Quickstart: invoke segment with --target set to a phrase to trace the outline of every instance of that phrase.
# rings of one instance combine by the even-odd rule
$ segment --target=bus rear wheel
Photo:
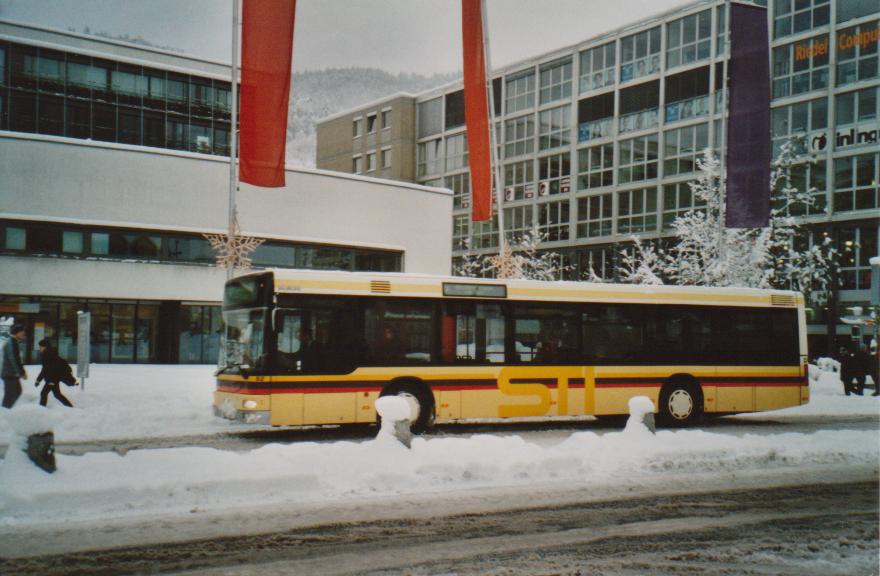
[[[694,425],[700,422],[703,416],[703,397],[698,383],[688,380],[676,380],[667,384],[661,392],[659,400],[659,414],[661,424],[668,427],[685,427]]]
[[[410,430],[415,434],[422,434],[434,424],[435,411],[433,395],[428,387],[419,381],[402,381],[392,382],[380,393],[380,397],[389,396],[397,396],[405,400],[410,404],[412,416]],[[377,415],[377,423],[382,424],[380,419]]]

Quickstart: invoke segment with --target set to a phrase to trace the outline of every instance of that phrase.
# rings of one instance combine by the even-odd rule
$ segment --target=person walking
[[[845,395],[849,396],[852,392],[858,395],[864,394],[857,387],[853,385],[853,379],[856,377],[857,363],[856,353],[848,346],[840,346],[838,360],[840,363],[840,376],[843,384]]]
[[[62,394],[60,386],[62,382],[70,386],[75,386],[77,382],[73,375],[72,369],[68,362],[59,356],[57,351],[47,339],[43,339],[38,344],[42,360],[42,369],[35,382],[35,387],[39,387],[41,380],[46,382],[40,394],[40,406],[46,406],[50,391],[64,406],[72,407],[72,403]]]
[[[4,396],[2,404],[4,408],[11,409],[22,393],[20,379],[26,379],[27,375],[21,359],[19,343],[25,341],[26,333],[23,325],[15,324],[10,328],[10,337],[2,344],[2,369],[0,375],[4,383]]]
[[[854,389],[855,393],[859,395],[863,395],[867,378],[871,369],[870,365],[871,361],[867,348],[864,343],[857,342],[853,354],[853,363],[852,372],[856,382]]]

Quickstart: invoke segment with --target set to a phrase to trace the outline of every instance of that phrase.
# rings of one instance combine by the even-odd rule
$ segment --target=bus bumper
[[[249,410],[240,410],[235,408],[232,404],[231,400],[227,399],[219,406],[213,405],[214,416],[249,424],[266,425],[270,425],[271,421],[271,411]]]

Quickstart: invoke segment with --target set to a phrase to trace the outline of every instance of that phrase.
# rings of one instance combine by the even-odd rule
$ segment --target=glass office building
[[[707,146],[723,154],[724,61],[727,53],[727,18],[724,1],[699,1],[558,51],[493,71],[496,129],[503,194],[502,206],[505,234],[512,239],[535,225],[548,236],[545,247],[562,255],[571,279],[586,279],[592,271],[603,279],[615,280],[620,251],[635,233],[644,239],[669,239],[674,218],[699,204],[686,183],[696,178],[696,160]],[[793,172],[797,186],[814,188],[814,205],[797,216],[810,231],[808,242],[822,242],[829,237],[841,254],[841,272],[831,302],[810,306],[811,350],[830,352],[835,335],[849,335],[849,328],[837,323],[849,306],[866,305],[870,299],[870,258],[878,254],[880,155],[878,45],[880,6],[876,0],[772,0],[755,3],[767,5],[772,96],[772,142],[775,150],[792,136],[803,136],[802,159]],[[454,193],[452,231],[453,255],[460,258],[467,250],[486,253],[498,250],[497,221],[470,223],[470,195],[461,83],[415,96],[417,119],[415,125],[417,182],[451,189]]]

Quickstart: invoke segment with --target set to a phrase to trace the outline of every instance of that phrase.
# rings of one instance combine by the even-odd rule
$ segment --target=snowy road
[[[442,516],[417,520],[354,521],[258,534],[102,550],[23,559],[0,560],[0,573],[11,575],[96,574],[189,574],[194,576],[307,574],[311,576],[349,575],[380,576],[407,574],[506,575],[680,575],[684,574],[729,575],[752,574],[843,575],[876,574],[878,569],[878,486],[876,481],[835,484],[815,483],[797,486],[614,499],[486,513]]]

